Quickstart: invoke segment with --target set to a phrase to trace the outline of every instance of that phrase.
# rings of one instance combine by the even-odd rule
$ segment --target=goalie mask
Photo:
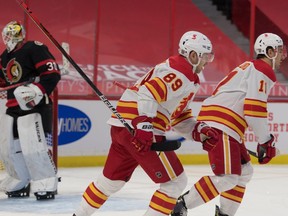
[[[214,58],[214,54],[212,50],[212,44],[208,37],[201,33],[196,31],[189,31],[184,34],[181,38],[179,42],[179,51],[178,49],[179,54],[185,57],[193,67],[193,71],[195,71],[195,68],[200,64],[201,60],[205,61],[206,62],[212,62]],[[196,52],[199,58],[198,63],[194,64],[189,60],[189,55],[192,51]]]
[[[6,46],[8,52],[10,52],[13,50],[14,50],[18,43],[23,41],[25,37],[25,30],[21,23],[17,21],[11,21],[5,26],[2,32],[2,37],[3,41]]]

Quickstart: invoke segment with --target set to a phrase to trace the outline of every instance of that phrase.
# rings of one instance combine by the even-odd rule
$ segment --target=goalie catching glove
[[[131,123],[134,128],[134,136],[132,139],[132,143],[136,149],[140,152],[146,152],[150,150],[153,140],[153,130],[152,119],[146,116],[139,116],[134,119],[133,119]]]
[[[203,149],[207,151],[211,151],[216,145],[218,141],[218,135],[217,131],[207,125],[206,123],[202,122],[198,122],[195,126],[192,132],[192,137],[195,141],[200,142],[202,143],[203,147]]]
[[[35,106],[41,101],[43,97],[43,93],[40,88],[36,85],[31,83],[31,84],[26,85],[17,87],[14,91],[14,95],[19,105],[22,110],[30,110]]]
[[[258,143],[257,148],[258,160],[259,164],[267,164],[272,158],[276,156],[275,140],[273,135],[271,133],[270,135],[271,139],[265,143],[261,144]]]

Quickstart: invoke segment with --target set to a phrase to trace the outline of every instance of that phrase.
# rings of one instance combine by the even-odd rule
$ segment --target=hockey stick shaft
[[[124,90],[128,89],[127,88],[127,87],[116,81],[115,81],[112,83]]]
[[[128,130],[131,134],[133,134],[133,130],[130,126],[122,117],[113,106],[110,102],[94,84],[78,65],[65,50],[59,43],[50,33],[37,18],[23,1],[16,0],[20,6],[36,25],[52,43],[62,54],[70,63],[77,71],[82,77],[89,85],[94,91],[97,95],[106,105],[112,112],[121,122]]]
[[[82,77],[89,85],[93,90],[96,94],[102,101],[126,128],[132,136],[133,134],[133,130],[127,122],[121,116],[110,102],[94,84],[78,65],[64,49],[59,43],[50,33],[37,18],[23,1],[19,0],[16,0],[19,5],[25,12],[35,24],[44,34],[52,43],[62,54],[70,63]],[[159,143],[153,143],[151,149],[157,151],[169,151],[178,149],[181,145],[182,144],[178,141],[165,141],[167,142]]]
[[[248,153],[252,156],[258,158],[258,157],[257,153],[248,149],[247,148]]]
[[[28,84],[33,82],[33,80],[28,80],[30,81],[26,81],[19,83],[15,83],[17,84],[10,85],[6,87],[0,88],[0,92],[6,91],[17,87],[20,86]]]
[[[258,159],[259,159],[259,157],[257,153],[251,150],[247,149],[248,153],[252,156]],[[277,147],[276,150],[276,155],[274,156],[277,156],[281,154],[279,149]]]

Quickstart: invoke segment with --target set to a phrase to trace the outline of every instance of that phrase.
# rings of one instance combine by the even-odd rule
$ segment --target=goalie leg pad
[[[7,177],[2,181],[1,180],[0,188],[7,192],[15,192],[21,190],[26,187],[29,183],[30,179],[30,175],[26,165],[24,159],[20,145],[19,140],[14,140],[13,135],[13,118],[10,116],[5,114],[0,116],[0,123],[1,121],[0,128],[1,133],[0,140],[0,151],[1,159],[3,162],[7,173]]]
[[[56,175],[57,171],[52,158],[49,152],[42,124],[41,114],[37,113],[33,113],[25,116],[19,117],[17,121],[19,137],[23,153],[31,178],[31,191],[35,193],[38,192],[54,192],[57,190],[58,178]]]

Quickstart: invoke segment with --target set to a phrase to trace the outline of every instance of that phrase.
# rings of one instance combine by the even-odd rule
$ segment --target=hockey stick
[[[248,153],[252,156],[258,159],[259,159],[258,154],[255,152],[251,150],[247,149]]]
[[[255,152],[251,150],[247,149],[248,153],[252,156],[258,159],[259,159],[258,153]],[[276,149],[276,153],[275,157],[281,154],[279,149],[277,147]]]
[[[0,88],[0,92],[6,91],[17,87],[20,86],[28,84],[33,82],[35,80],[33,79],[34,80],[23,81],[25,82],[18,83],[11,85],[10,85],[6,87]]]
[[[77,64],[58,42],[49,32],[43,25],[36,17],[24,2],[20,0],[16,0],[16,1],[24,11],[44,34],[52,43],[63,55],[71,64],[94,91],[96,94],[102,101],[126,128],[132,136],[133,134],[133,130],[127,122],[122,117],[113,106],[110,102],[94,84],[89,78]],[[151,149],[151,150],[160,151],[169,151],[178,149],[181,145],[181,142],[172,140],[174,141],[167,141],[159,143],[153,143]]]
[[[121,88],[122,89],[126,90],[127,88],[127,87],[116,81],[114,81],[113,84]]]

